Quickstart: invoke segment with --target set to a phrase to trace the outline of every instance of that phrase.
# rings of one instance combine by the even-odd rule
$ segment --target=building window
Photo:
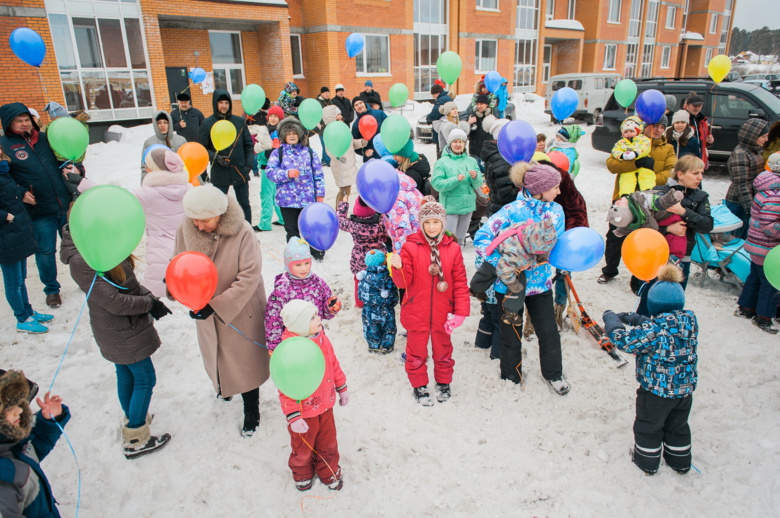
[[[447,50],[448,46],[447,4],[446,0],[414,0],[414,19],[413,30],[414,52],[414,99],[419,100],[431,99],[430,89],[434,82],[439,76],[435,66],[439,55]]]
[[[478,40],[475,41],[475,72],[480,73],[492,71],[496,70],[497,66],[497,40]]]
[[[705,52],[705,57],[703,67],[704,68],[706,69],[713,56],[713,48],[707,48]]]
[[[608,17],[607,21],[613,23],[620,23],[621,12],[621,8],[622,0],[610,0],[609,3]]]
[[[530,39],[526,40],[517,40],[515,48],[516,52],[514,72],[514,90],[518,92],[534,92],[536,89],[536,74],[537,52],[537,39]]]
[[[637,43],[629,43],[626,47],[626,57],[624,71],[624,76],[627,78],[632,78],[636,76],[636,67],[638,58],[639,44]]]
[[[718,14],[713,14],[711,20],[709,31],[710,34],[715,34],[717,33],[717,29],[718,21],[719,17]]]
[[[616,62],[617,44],[606,44],[605,47],[605,51],[603,69],[606,70],[616,70]]]
[[[290,38],[291,46],[292,60],[293,76],[296,78],[303,78],[302,60],[301,43],[301,39],[300,35],[291,35]]]
[[[659,4],[658,0],[650,0],[648,4],[648,9],[646,21],[646,25],[645,38],[654,41],[656,36],[659,16]],[[648,41],[644,42],[648,44]]]
[[[210,31],[209,33],[215,89],[227,90],[233,99],[239,99],[245,85],[244,78],[244,69],[240,33],[236,32]]]
[[[553,20],[554,18],[555,6],[555,0],[547,0],[546,9],[546,20]]]
[[[538,0],[518,0],[516,28],[521,29],[533,30],[534,31],[538,30],[538,19],[539,13]]]
[[[414,23],[437,24],[447,24],[447,8],[445,0],[414,0]]]
[[[669,46],[664,46],[662,49],[662,56],[660,68],[663,69],[669,69],[670,65],[671,47]]]
[[[569,0],[568,5],[567,15],[567,19],[571,20],[575,20],[576,18],[576,0]]]
[[[476,5],[477,9],[492,10],[499,10],[499,0],[478,0]]]
[[[667,13],[665,27],[667,29],[675,29],[676,16],[677,8],[670,5],[667,9]]]
[[[632,0],[630,11],[628,35],[629,39],[634,38],[638,39],[640,35],[640,31],[642,19],[643,0]]]
[[[365,43],[364,50],[356,58],[356,71],[358,75],[379,75],[390,74],[390,69],[389,36],[385,35],[364,35],[365,39]]]
[[[647,78],[652,76],[652,68],[654,55],[655,43],[648,43],[643,45],[642,62],[640,72],[640,77]]]

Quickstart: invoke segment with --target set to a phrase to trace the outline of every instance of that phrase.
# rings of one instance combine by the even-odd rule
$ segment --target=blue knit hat
[[[681,284],[683,277],[682,271],[676,266],[669,264],[660,267],[658,274],[658,281],[648,290],[647,303],[648,310],[651,315],[657,315],[683,309],[685,302],[685,294]]]
[[[294,264],[312,259],[312,257],[308,243],[300,237],[294,236],[289,241],[284,250],[284,260],[287,271],[290,272],[290,267]]]
[[[409,139],[402,149],[395,153],[396,155],[409,158],[412,163],[416,162],[419,158],[419,155],[415,152],[414,147],[413,139]]]
[[[373,249],[366,253],[365,260],[366,266],[379,266],[385,263],[386,257],[382,251],[378,249]]]

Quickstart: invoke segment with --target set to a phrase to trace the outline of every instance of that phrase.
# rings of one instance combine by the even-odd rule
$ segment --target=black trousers
[[[241,394],[242,395],[244,410],[245,414],[255,413],[259,413],[259,388],[255,388]]]
[[[539,357],[542,375],[547,380],[559,379],[562,375],[562,359],[560,335],[555,320],[552,289],[543,293],[525,297],[525,305],[539,342]],[[507,379],[520,384],[522,357],[522,325],[514,326],[501,321],[500,326],[501,351],[500,356],[500,367],[501,379]],[[497,292],[498,305],[502,307],[504,295]],[[522,318],[523,310],[521,306],[519,313]]]
[[[671,468],[681,472],[687,472],[691,466],[691,434],[688,422],[693,400],[692,396],[680,398],[668,398],[660,397],[640,387],[637,391],[636,404],[636,416],[633,428],[635,438],[634,455],[634,463],[647,473],[655,473],[659,467],[661,455]]]
[[[244,213],[245,218],[247,222],[252,223],[250,202],[249,201],[249,182],[238,184],[234,184],[233,186],[237,202],[238,202]],[[230,185],[213,185],[227,195]]]
[[[301,237],[298,222],[298,218],[303,210],[302,208],[288,207],[279,207],[284,221],[284,226],[286,233],[286,243],[293,237]],[[320,258],[324,257],[325,253],[324,251],[319,251],[310,246],[310,252],[314,258]]]
[[[491,359],[499,358],[501,349],[500,334],[500,322],[501,310],[499,304],[490,304],[486,302],[481,302],[481,311],[482,317],[479,322],[475,342],[475,346],[482,349],[491,349],[490,355]]]
[[[625,237],[616,237],[613,232],[617,227],[610,224],[606,236],[605,253],[604,251],[606,265],[602,268],[602,272],[605,276],[612,277],[617,276],[619,272],[618,269],[621,259],[621,249]]]

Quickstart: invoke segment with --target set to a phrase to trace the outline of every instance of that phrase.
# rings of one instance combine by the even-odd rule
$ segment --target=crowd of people
[[[367,80],[364,91],[349,101],[342,85],[321,88],[322,122],[312,133],[296,118],[301,96],[295,83],[286,83],[275,105],[268,101],[258,113],[237,116],[227,90],[212,93],[212,115],[204,117],[185,92],[173,113],[157,112],[153,118],[154,135],[143,144],[142,187],[133,191],[147,214],[146,274],[142,284],[135,274],[136,258],[131,255],[96,282],[96,273],[82,258],[68,228],[69,209],[78,195],[94,186],[81,164],[57,159],[32,111],[19,102],[0,107],[4,136],[0,137],[0,256],[6,296],[21,332],[43,333],[54,316],[33,310],[25,285],[27,258],[34,254],[49,308],[61,305],[55,250],[60,234],[60,258],[87,297],[92,333],[102,355],[116,367],[118,397],[123,413],[123,451],[128,460],[159,450],[171,440],[171,434],[152,435],[149,408],[157,376],[151,358],[161,342],[153,323],[171,312],[161,298],[171,297],[163,275],[170,259],[181,252],[197,251],[211,258],[218,272],[217,290],[205,307],[191,311],[204,364],[218,398],[228,401],[240,393],[244,408],[242,436],[252,437],[260,423],[259,388],[269,378],[269,355],[288,337],[309,337],[320,347],[326,361],[326,375],[314,394],[297,402],[280,392],[280,404],[288,420],[292,451],[289,463],[297,489],[309,490],[315,475],[333,491],[343,487],[332,407],[349,401],[346,379],[321,323],[338,316],[343,303],[313,268],[326,257],[302,238],[297,219],[305,207],[325,199],[325,167],[329,166],[338,190],[335,200],[340,229],[354,240],[349,266],[354,278],[354,304],[361,309],[368,352],[384,355],[394,350],[398,337],[395,308],[399,303],[405,366],[414,399],[425,407],[450,400],[454,369],[452,332],[470,316],[470,296],[480,301],[482,314],[474,343],[498,360],[500,379],[523,384],[522,341],[536,334],[542,375],[554,393],[564,396],[572,389],[564,374],[560,335],[567,302],[567,275],[547,262],[549,253],[565,230],[588,226],[587,205],[573,182],[580,169],[576,145],[584,131],[577,125],[561,126],[550,141],[540,133],[532,161],[509,164],[498,150],[499,135],[505,124],[506,90],[491,94],[480,80],[464,117],[443,82],[432,85],[433,106],[427,118],[433,125],[437,159],[432,165],[411,141],[393,154],[360,135],[360,118],[374,116],[379,127],[386,116],[380,95]],[[635,313],[604,313],[605,331],[618,348],[637,355],[638,396],[633,460],[646,474],[656,473],[662,456],[674,470],[685,474],[691,467],[689,416],[696,379],[698,320],[683,304],[696,234],[713,230],[708,194],[701,188],[709,147],[714,141],[698,95],[691,93],[679,110],[673,96],[667,96],[667,114],[651,125],[632,115],[621,124],[621,137],[606,160],[606,170],[616,176],[600,283],[610,283],[618,274],[622,242],[631,230],[649,226],[663,233],[671,250],[670,264],[652,282],[630,281],[641,301]],[[763,271],[764,256],[780,242],[780,125],[750,118],[744,124],[728,164],[732,182],[725,203],[742,221],[752,264],[735,312],[773,335],[779,295]],[[56,436],[51,420],[64,424],[70,415],[57,396],[46,395],[33,429],[21,374],[12,370],[0,379],[0,455],[28,463],[20,445],[38,430]],[[386,214],[379,214],[358,195],[350,202],[359,164],[375,159],[387,160],[396,168],[400,187],[394,204]],[[284,272],[278,275],[267,298],[262,275],[262,248],[254,233],[271,231],[274,223],[285,230]],[[201,142],[211,157],[210,184],[192,187],[176,149],[187,142]],[[352,144],[343,156],[314,152],[308,140],[337,120],[352,125]],[[209,130],[220,120],[235,125],[237,138],[231,147],[216,149]],[[260,177],[261,214],[255,226],[249,203],[250,177]],[[462,249],[470,235],[477,253],[476,265],[464,265]],[[427,360],[432,357],[435,387],[430,391]]]

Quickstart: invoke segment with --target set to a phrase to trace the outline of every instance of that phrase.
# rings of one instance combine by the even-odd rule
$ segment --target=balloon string
[[[60,166],[59,165],[59,169],[61,169],[74,162],[70,159],[66,161]]]
[[[77,500],[76,504],[75,517],[78,518],[79,514],[82,484],[82,480],[80,466],[76,454],[75,450],[68,436],[62,427],[56,419],[53,419],[53,421],[62,433],[71,452],[75,463],[77,468],[77,481],[78,479],[77,488]]]
[[[710,93],[713,98],[712,114],[712,119],[710,125],[710,135],[714,135],[712,129],[712,125],[713,127],[715,121],[714,116],[716,109],[717,99],[717,95],[713,92],[717,84],[715,84],[710,88]],[[706,142],[699,143],[702,147],[702,149],[707,145]]]
[[[266,345],[259,343],[253,340],[247,336],[233,325],[229,323],[226,324],[233,329],[246,339],[258,346],[268,349]]]
[[[106,278],[104,274],[98,274],[102,279],[111,285],[119,289],[124,290],[128,290],[129,288],[118,285],[112,282]]]
[[[51,103],[51,98],[50,98],[44,81],[40,71],[40,65],[36,66],[38,67],[35,67],[42,87],[44,92],[44,94],[49,103]],[[51,119],[51,114],[50,117]]]
[[[306,440],[304,434],[298,433],[301,439],[310,449],[314,454],[319,456],[331,472],[335,481],[338,481],[337,475],[333,469],[320,453],[316,451]],[[303,411],[302,400],[299,400],[300,410],[301,417],[303,415]],[[303,497],[300,504],[302,512],[303,510],[303,500],[307,497]],[[318,497],[316,498],[329,499],[334,497],[335,495],[326,498]]]

